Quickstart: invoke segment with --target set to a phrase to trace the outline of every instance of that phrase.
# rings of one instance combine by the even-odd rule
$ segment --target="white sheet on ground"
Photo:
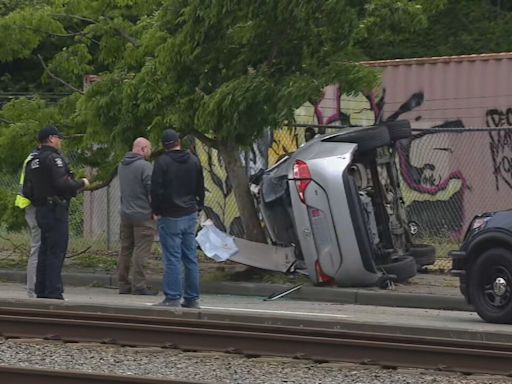
[[[196,240],[206,256],[211,258],[218,262],[222,262],[228,260],[240,263],[246,265],[273,271],[285,272],[289,270],[295,262],[294,247],[282,247],[249,241],[244,239],[233,237],[218,229],[211,220],[202,219],[201,224],[202,228],[197,235]]]

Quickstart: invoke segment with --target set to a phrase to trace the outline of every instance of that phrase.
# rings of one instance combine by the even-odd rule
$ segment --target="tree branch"
[[[70,254],[64,257],[67,259],[70,259],[81,255],[85,253],[91,249],[92,247],[93,246],[89,246],[87,247],[81,251],[79,251],[73,254]]]
[[[99,23],[95,20],[76,15],[66,14],[58,13],[54,13],[50,15],[56,17],[64,17],[73,18],[79,20],[88,22],[92,24],[96,24]]]
[[[131,43],[136,47],[140,47],[141,44],[140,44],[139,40],[129,34],[124,30],[117,28],[113,27],[114,30],[122,37],[126,40]],[[99,21],[88,18],[76,15],[66,14],[61,14],[55,13],[57,14],[51,14],[52,16],[59,17],[67,17],[72,18],[90,23],[91,24],[98,24],[98,22]],[[111,21],[113,20],[107,17],[106,18]]]
[[[0,122],[7,124],[14,124],[14,122],[3,118],[0,118]]]
[[[116,177],[118,169],[117,170],[117,166],[109,176],[108,179],[102,182],[98,183],[93,183],[90,188],[87,189],[87,192],[93,192],[97,190],[101,189],[109,185],[113,180]]]
[[[8,258],[13,255],[16,251],[20,251],[21,254],[26,254],[28,251],[28,249],[24,246],[20,244],[17,244],[11,239],[2,235],[0,235],[0,238],[8,242],[12,245],[13,248],[10,254],[2,259],[2,260]]]
[[[140,43],[137,39],[130,35],[125,31],[117,28],[114,28],[117,33],[137,48],[140,47],[141,44]]]
[[[51,72],[44,61],[40,54],[37,55],[43,67],[48,74],[49,76],[58,81],[67,87],[78,93],[83,94],[85,93],[81,90],[75,87],[71,84],[60,78]]]
[[[198,139],[206,145],[215,149],[217,149],[218,145],[217,140],[214,139],[209,137],[196,129],[192,129],[191,133]]]
[[[72,32],[64,34],[56,33],[32,27],[25,25],[16,25],[13,27],[21,29],[26,29],[46,34],[51,36],[62,37],[71,37],[78,36],[82,35],[82,36],[86,35],[86,33],[82,31],[78,32]]]

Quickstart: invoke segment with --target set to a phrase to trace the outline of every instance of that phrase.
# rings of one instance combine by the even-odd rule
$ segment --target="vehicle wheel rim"
[[[412,235],[416,235],[419,231],[419,225],[415,222],[412,221],[408,223],[409,229],[410,234]]]
[[[484,281],[483,292],[484,298],[489,306],[496,309],[500,309],[507,305],[511,302],[512,294],[512,286],[511,288],[512,276],[508,270],[508,269],[502,266],[497,266],[491,270]]]

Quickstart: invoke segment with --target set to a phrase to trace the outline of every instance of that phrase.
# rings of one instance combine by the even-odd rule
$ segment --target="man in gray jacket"
[[[156,228],[156,224],[152,216],[152,210],[150,204],[150,195],[152,171],[152,166],[149,161],[152,151],[151,144],[147,139],[140,137],[134,141],[132,151],[127,153],[118,168],[121,198],[121,216],[120,233],[121,247],[119,257],[118,272],[119,294],[156,295],[157,291],[150,290],[147,286],[144,271],[144,264],[146,257],[150,255]],[[130,269],[133,275],[130,281]]]

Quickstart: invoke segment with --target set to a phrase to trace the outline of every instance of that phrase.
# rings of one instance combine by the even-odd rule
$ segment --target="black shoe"
[[[193,300],[195,301],[184,301],[181,306],[184,308],[200,309],[200,308],[198,300]]]
[[[132,294],[135,295],[143,295],[154,296],[158,294],[158,292],[157,290],[153,290],[146,288],[142,289],[139,289],[133,290]]]
[[[129,288],[120,288],[119,290],[119,294],[131,294],[132,292],[131,288],[127,287]]]

